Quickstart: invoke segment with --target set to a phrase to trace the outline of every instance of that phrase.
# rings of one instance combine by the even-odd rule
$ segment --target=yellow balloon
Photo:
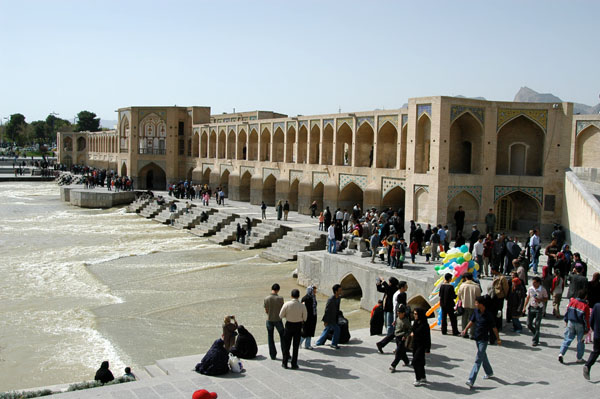
[[[476,261],[474,264],[474,269],[478,271],[480,270],[480,267],[478,263]]]
[[[445,258],[446,256],[446,252],[442,252],[444,251],[440,252],[440,257]]]
[[[464,261],[469,261],[473,258],[472,257],[471,253],[468,252],[464,254],[463,257],[466,260]]]

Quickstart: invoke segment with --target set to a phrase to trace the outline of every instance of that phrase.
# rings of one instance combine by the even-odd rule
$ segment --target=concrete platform
[[[69,202],[73,205],[85,208],[111,208],[116,206],[129,204],[135,200],[136,196],[136,191],[125,191],[115,192],[100,188],[101,189],[70,189],[69,196]]]

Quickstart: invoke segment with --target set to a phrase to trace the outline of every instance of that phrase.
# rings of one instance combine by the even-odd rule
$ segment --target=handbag
[[[459,300],[456,307],[455,312],[456,315],[458,316],[462,316],[464,313],[464,309],[462,303],[463,302]]]
[[[243,365],[239,358],[231,353],[229,355],[229,366],[232,372],[237,373],[241,373],[243,369]]]

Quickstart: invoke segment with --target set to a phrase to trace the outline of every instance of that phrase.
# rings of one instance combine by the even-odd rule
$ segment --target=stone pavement
[[[437,328],[432,331],[432,351],[427,357],[426,373],[429,383],[421,387],[413,387],[414,375],[412,368],[399,366],[396,373],[389,373],[388,368],[393,359],[392,344],[385,347],[383,355],[378,353],[375,344],[381,337],[370,337],[368,330],[353,331],[351,342],[337,350],[325,346],[312,350],[300,349],[299,370],[283,370],[280,361],[270,361],[267,345],[260,346],[258,359],[243,362],[247,371],[241,374],[230,374],[220,377],[207,377],[191,371],[203,355],[197,355],[159,361],[156,363],[167,375],[141,381],[55,395],[54,398],[109,398],[114,399],[191,398],[193,391],[202,388],[217,392],[220,398],[336,398],[353,399],[374,395],[385,398],[408,396],[423,398],[454,397],[484,393],[486,398],[530,397],[564,397],[581,398],[596,397],[600,389],[600,364],[591,370],[592,378],[589,382],[582,378],[582,365],[575,363],[574,343],[565,356],[565,364],[560,364],[556,359],[561,342],[564,323],[549,316],[543,321],[540,347],[532,347],[530,333],[515,335],[507,325],[502,336],[503,346],[488,346],[488,354],[496,378],[483,380],[484,370],[480,371],[474,390],[469,390],[465,383],[475,358],[476,347],[473,341],[459,337],[443,336]],[[587,345],[585,359],[589,354],[591,346]]]

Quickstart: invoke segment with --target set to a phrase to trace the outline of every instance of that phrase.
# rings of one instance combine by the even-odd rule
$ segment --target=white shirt
[[[343,220],[343,213],[340,209],[340,211],[337,211],[336,216],[336,220]]]
[[[335,240],[335,229],[333,225],[330,225],[328,229],[328,235],[329,239],[334,240]]]
[[[476,256],[483,256],[484,247],[482,242],[478,241],[474,244],[473,255]]]
[[[530,248],[534,248],[535,246],[539,246],[540,244],[539,238],[536,233],[530,239],[530,244],[529,242]]]

